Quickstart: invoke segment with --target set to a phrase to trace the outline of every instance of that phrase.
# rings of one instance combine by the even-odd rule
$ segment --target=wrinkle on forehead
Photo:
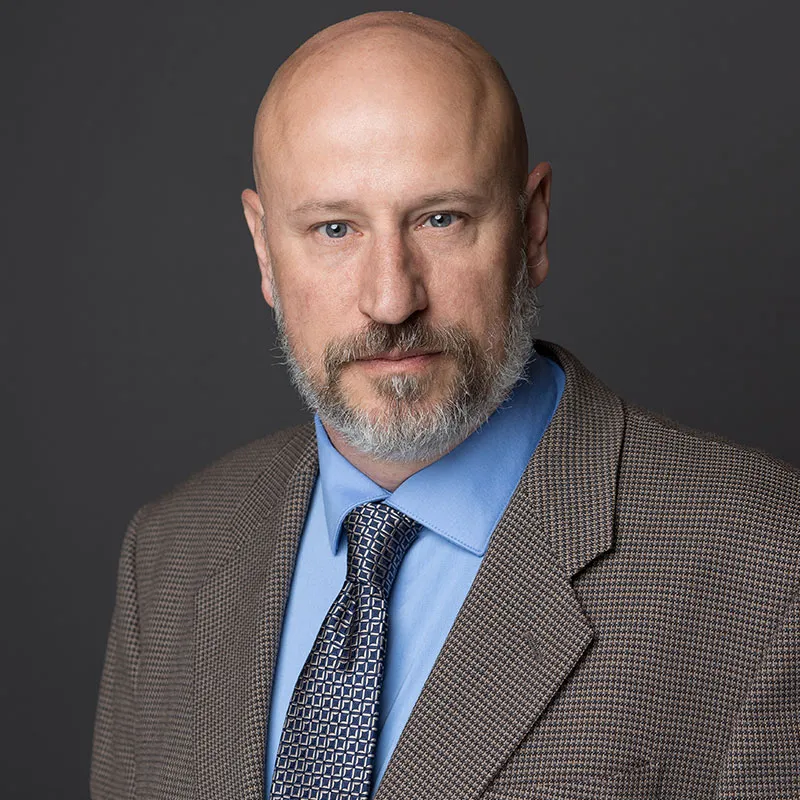
[[[359,76],[368,82],[406,75],[412,81],[421,75],[447,80],[455,116],[461,108],[471,117],[483,116],[472,123],[497,133],[495,146],[503,151],[499,156],[509,164],[510,179],[521,188],[527,169],[527,141],[522,117],[516,98],[500,65],[484,48],[460,30],[444,23],[407,12],[371,12],[339,23],[323,30],[301,45],[277,70],[259,107],[254,130],[253,167],[259,194],[268,172],[269,157],[277,150],[292,121],[316,113],[315,96],[345,76]]]

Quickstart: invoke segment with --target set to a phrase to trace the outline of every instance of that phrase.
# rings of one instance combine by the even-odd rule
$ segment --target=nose
[[[399,324],[416,312],[427,308],[428,300],[418,260],[400,232],[375,238],[360,273],[358,307],[361,312],[377,322],[387,324]]]

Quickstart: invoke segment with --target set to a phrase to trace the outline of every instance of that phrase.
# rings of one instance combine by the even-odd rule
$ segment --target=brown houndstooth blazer
[[[536,348],[559,362],[567,374],[563,398],[494,534],[482,566],[400,739],[377,794],[377,800],[607,800],[800,798],[800,473],[762,453],[690,430],[620,400],[562,347],[539,341]],[[261,440],[235,451],[136,514],[124,539],[116,601],[97,710],[91,785],[94,799],[262,800],[263,755],[273,669],[295,554],[317,468],[313,426],[305,425]]]

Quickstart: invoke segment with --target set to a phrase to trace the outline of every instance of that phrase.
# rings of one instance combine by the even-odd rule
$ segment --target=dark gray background
[[[85,797],[95,697],[112,604],[116,561],[125,524],[138,506],[233,447],[304,418],[273,351],[271,318],[260,296],[257,267],[240,209],[239,192],[251,183],[249,153],[253,113],[273,70],[297,45],[322,26],[382,4],[155,2],[18,3],[3,24],[2,338],[4,450],[2,569],[2,797]],[[612,387],[630,400],[798,462],[798,218],[800,211],[798,4],[643,2],[447,3],[432,1],[412,9],[457,24],[497,54],[517,91],[528,123],[532,160],[550,159],[554,167],[550,277],[545,285],[542,336],[565,344]]]

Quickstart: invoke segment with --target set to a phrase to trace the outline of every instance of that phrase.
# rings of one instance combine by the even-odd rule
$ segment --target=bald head
[[[368,475],[369,465],[361,459],[401,459],[403,475],[411,474],[407,462],[444,452],[481,423],[519,377],[529,354],[534,290],[548,273],[546,248],[551,172],[549,164],[539,164],[527,175],[527,143],[518,103],[498,63],[473,40],[453,27],[409,13],[370,13],[327,28],[302,45],[277,71],[261,104],[256,121],[254,159],[258,192],[243,190],[242,204],[259,263],[262,293],[275,312],[292,375],[311,406],[320,410],[335,446]],[[381,485],[399,484],[400,472],[387,475]]]
[[[399,124],[405,126],[438,125],[444,136],[457,131],[479,149],[491,151],[492,160],[518,192],[523,186],[527,170],[527,142],[521,113],[515,96],[499,64],[482,46],[458,29],[444,23],[407,12],[371,12],[325,28],[302,45],[278,68],[259,107],[254,132],[253,167],[260,195],[277,160],[281,158],[288,142],[296,142],[313,125],[341,124],[341,134],[346,137],[353,127],[378,121],[378,127]]]

